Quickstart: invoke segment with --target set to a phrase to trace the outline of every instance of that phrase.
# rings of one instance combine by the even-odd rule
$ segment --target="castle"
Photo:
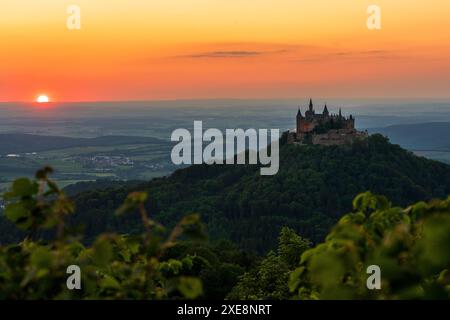
[[[330,114],[326,104],[325,105],[322,113],[315,113],[312,99],[310,99],[308,110],[305,112],[305,116],[302,115],[300,108],[297,113],[296,120],[296,132],[291,131],[288,135],[288,143],[303,144],[336,145],[351,144],[357,139],[363,139],[367,137],[368,133],[355,130],[355,119],[351,114],[348,118],[343,116],[340,108],[338,114]]]

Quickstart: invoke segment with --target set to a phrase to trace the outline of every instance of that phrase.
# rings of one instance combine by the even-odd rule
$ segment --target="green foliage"
[[[287,264],[278,256],[271,250],[261,262],[258,267],[248,272],[241,276],[238,283],[226,298],[234,300],[264,300],[268,299],[275,300],[287,299],[289,296],[289,292],[287,284],[289,272],[290,271]]]
[[[292,228],[282,227],[278,239],[278,248],[261,259],[237,249],[235,245],[227,241],[204,243],[204,228],[197,213],[185,216],[169,231],[149,216],[158,206],[149,193],[134,191],[128,194],[117,194],[117,199],[125,200],[116,212],[118,219],[140,219],[139,228],[123,234],[104,232],[85,241],[67,222],[76,210],[74,204],[48,177],[52,169],[46,168],[37,173],[35,180],[18,179],[4,196],[6,219],[24,231],[24,238],[20,243],[0,246],[0,299],[167,299],[172,298],[249,299],[409,299],[450,298],[450,198],[440,201],[420,202],[405,209],[395,206],[385,197],[368,192],[357,195],[352,202],[354,211],[342,217],[322,242],[313,247],[310,241],[300,236]],[[67,290],[67,267],[71,265],[78,265],[82,271],[82,290]],[[367,290],[367,267],[371,265],[381,266],[382,290]],[[256,229],[262,222],[262,231],[272,219],[252,215]],[[248,206],[252,198],[249,190],[244,188],[241,206]],[[182,191],[182,186],[167,185],[163,181],[161,187]],[[203,208],[209,213],[214,202],[205,201]],[[108,215],[103,215],[100,223],[109,224]],[[210,217],[211,221],[222,223],[227,220]],[[99,202],[105,194],[97,190]],[[173,194],[161,192],[159,197]],[[108,209],[114,211],[114,207],[109,202]],[[171,218],[178,217],[172,212]]]
[[[284,227],[281,231],[279,239],[278,255],[272,251],[265,257],[257,267],[246,273],[241,277],[239,282],[233,289],[227,298],[232,299],[249,299],[253,300],[272,299],[280,300],[289,298],[288,282],[290,271],[299,263],[300,257],[304,251],[308,249],[311,245],[310,241],[300,237],[291,229]]]
[[[179,243],[166,252],[165,259],[181,259],[181,257],[188,257],[191,261],[191,267],[188,272],[191,276],[199,277],[203,284],[203,293],[202,297],[215,300],[224,299],[238,281],[238,279],[243,273],[251,268],[257,260],[257,257],[237,249],[235,245],[227,241],[221,241],[216,243],[194,242],[187,242]]]
[[[34,181],[24,178],[18,179],[13,182],[11,190],[4,195],[5,201],[13,201],[5,208],[5,216],[20,228],[27,231],[32,235],[36,232],[38,228],[50,229],[58,224],[58,237],[62,236],[64,225],[64,217],[74,212],[74,205],[57,186],[54,182],[47,178],[48,174],[52,173],[52,168],[46,167],[36,173],[36,180]]]
[[[313,245],[309,240],[304,239],[295,233],[295,231],[287,227],[283,227],[280,233],[279,241],[278,254],[281,260],[286,263],[290,267],[294,267],[299,264],[301,254],[310,247]]]
[[[25,231],[28,235],[20,244],[0,246],[0,299],[160,299],[175,297],[194,299],[203,293],[202,281],[197,277],[189,275],[194,263],[189,255],[178,259],[163,259],[166,252],[185,239],[202,239],[204,233],[198,215],[185,216],[167,236],[165,229],[148,216],[144,205],[149,196],[145,193],[133,193],[128,196],[119,213],[138,210],[145,228],[143,234],[131,236],[106,233],[98,236],[91,246],[84,246],[79,237],[71,234],[64,224],[64,218],[75,211],[73,204],[48,176],[53,171],[49,168],[45,168],[36,174],[36,180],[19,179],[14,182],[10,191],[3,196],[6,202],[5,216],[13,223]],[[82,290],[68,290],[66,284],[67,277],[66,270],[69,265],[78,265],[82,271]],[[35,233],[57,227],[55,239],[50,241],[34,240]]]
[[[299,267],[290,274],[289,287],[294,298],[305,299],[407,299],[450,298],[450,280],[448,276],[450,267],[450,197],[443,201],[420,202],[405,209],[391,206],[386,198],[367,192],[356,197],[354,201],[354,212],[343,216],[327,237],[326,241],[307,251],[302,254]],[[381,269],[381,290],[368,290],[366,286],[367,275],[366,270],[369,265],[378,265]]]

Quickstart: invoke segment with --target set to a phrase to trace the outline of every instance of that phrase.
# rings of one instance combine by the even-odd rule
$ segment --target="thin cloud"
[[[177,56],[177,58],[186,58],[199,59],[220,58],[244,58],[260,56],[265,55],[282,54],[291,51],[291,49],[278,49],[276,50],[221,50],[201,52],[183,55]]]
[[[385,50],[369,50],[367,51],[348,51],[332,52],[320,54],[316,54],[303,58],[293,60],[299,62],[311,62],[328,60],[333,59],[391,59],[400,58],[399,56],[389,51]]]
[[[239,50],[241,51],[219,51],[203,52],[180,56],[178,57],[185,58],[237,58],[244,58],[248,57],[257,56],[264,54],[266,52],[258,51],[245,51]]]

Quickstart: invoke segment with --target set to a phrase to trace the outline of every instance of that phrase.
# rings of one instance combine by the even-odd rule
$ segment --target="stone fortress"
[[[355,129],[355,118],[351,115],[348,117],[344,117],[340,108],[338,114],[331,114],[329,113],[326,103],[322,113],[315,113],[312,98],[310,100],[308,109],[303,117],[300,108],[299,108],[296,118],[296,130],[288,132],[288,143],[304,145],[308,144],[319,145],[339,145],[350,144],[359,139],[365,139],[368,135],[367,131],[362,132]]]

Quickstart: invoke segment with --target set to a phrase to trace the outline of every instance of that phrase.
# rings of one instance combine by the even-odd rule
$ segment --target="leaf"
[[[444,285],[449,285],[450,283],[450,270],[446,269],[439,274],[438,280],[437,280],[439,284]]]
[[[47,184],[50,189],[52,193],[59,193],[60,191],[60,190],[56,183],[52,181],[48,180],[50,181],[47,181]]]
[[[13,182],[12,189],[13,194],[17,197],[22,197],[31,196],[37,193],[38,190],[37,185],[27,178],[19,178],[21,179],[17,179]]]
[[[140,206],[138,205],[144,204],[147,200],[149,195],[145,192],[133,192],[129,194],[128,195],[121,207],[116,210],[116,214],[119,215],[135,210]]]
[[[416,253],[423,269],[427,272],[439,272],[450,266],[450,252],[449,248],[450,240],[450,216],[441,216],[437,215],[426,220],[423,225],[423,231],[422,236],[417,243],[417,248],[418,252]]]
[[[140,249],[140,243],[138,239],[132,238],[130,238],[126,240],[127,245],[129,250],[133,255],[138,253]]]
[[[48,248],[44,247],[38,247],[31,255],[30,259],[31,265],[32,265],[39,269],[47,269],[51,267],[52,261],[53,259],[51,251]]]
[[[314,249],[309,249],[302,253],[300,260],[300,264],[303,264],[309,260],[316,252],[316,250]]]
[[[114,277],[107,275],[100,281],[100,287],[104,288],[105,289],[120,289],[120,284]]]
[[[6,206],[5,210],[5,214],[6,216],[11,222],[15,223],[20,220],[18,219],[24,218],[29,216],[29,211],[24,205],[22,202],[14,203],[13,203]]]
[[[353,208],[358,211],[367,212],[371,209],[374,210],[384,210],[390,207],[390,203],[385,196],[375,195],[369,191],[364,193],[357,195],[353,201]]]
[[[100,239],[102,240],[97,240],[93,247],[93,253],[92,258],[95,265],[102,267],[106,267],[109,263],[113,257],[113,249],[111,244],[105,239]]]
[[[201,283],[200,279],[192,277],[179,277],[178,289],[184,296],[185,297],[189,299],[194,299],[201,295],[203,291],[202,283]]]
[[[300,267],[296,269],[290,274],[290,275],[288,284],[290,292],[294,292],[300,284],[301,282],[300,278],[303,273],[305,270],[305,268],[304,267]]]

